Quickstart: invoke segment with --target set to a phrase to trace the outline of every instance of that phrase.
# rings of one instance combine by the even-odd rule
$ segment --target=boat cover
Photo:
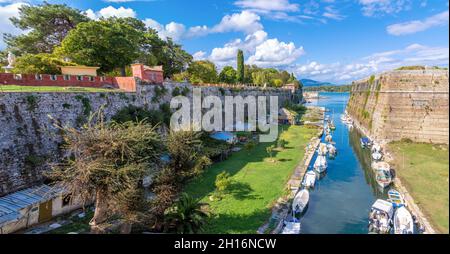
[[[381,199],[377,199],[373,205],[372,204],[372,208],[377,210],[382,211],[386,213],[392,218],[394,211],[394,209],[392,203],[389,202]]]

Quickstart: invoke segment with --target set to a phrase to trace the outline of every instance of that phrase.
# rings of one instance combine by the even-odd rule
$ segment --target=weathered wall
[[[53,126],[49,116],[67,125],[76,126],[85,120],[88,114],[104,105],[105,116],[109,118],[122,108],[130,104],[136,106],[156,109],[163,103],[168,103],[172,97],[172,92],[175,87],[189,87],[189,97],[192,93],[192,85],[185,83],[167,83],[163,85],[168,91],[156,100],[154,91],[155,85],[142,84],[138,83],[137,93],[4,93],[0,93],[0,196],[43,182],[43,172],[49,168],[47,163],[43,163],[45,159],[49,162],[56,161],[61,155],[58,148],[62,141],[60,133]],[[279,96],[279,106],[285,101],[291,99],[292,94],[289,90],[273,89],[262,90],[256,88],[236,89],[212,87],[202,87],[202,96],[213,95],[222,96],[222,92],[226,95],[239,95],[243,96],[254,95],[272,95]]]
[[[417,142],[449,143],[449,83],[447,70],[419,70],[415,71],[394,71],[388,72],[362,80],[353,82],[351,96],[346,110],[353,118],[371,137],[379,140],[390,141],[407,138]]]

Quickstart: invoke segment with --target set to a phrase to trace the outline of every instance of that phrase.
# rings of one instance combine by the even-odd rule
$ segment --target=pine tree
[[[242,50],[238,50],[237,57],[237,76],[236,74],[237,82],[239,83],[243,83],[244,81],[244,57],[243,52]]]

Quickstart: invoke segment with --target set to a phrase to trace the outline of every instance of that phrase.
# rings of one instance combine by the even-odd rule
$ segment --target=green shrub
[[[130,105],[123,108],[116,113],[112,118],[112,120],[119,123],[132,122],[139,122],[144,121],[153,125],[156,125],[160,123],[164,122],[164,116],[160,111],[154,110],[149,110],[131,105]]]
[[[216,190],[219,194],[224,194],[230,186],[232,182],[232,180],[229,173],[225,171],[222,171],[218,176],[217,174],[215,182]]]
[[[37,107],[37,103],[38,99],[36,96],[32,95],[28,95],[26,98],[27,104],[28,104],[28,108],[29,110],[33,110]]]
[[[63,108],[68,109],[72,106],[71,105],[67,103],[64,103],[62,104]]]
[[[180,89],[179,87],[175,87],[172,92],[172,96],[175,97],[180,95],[181,94]]]

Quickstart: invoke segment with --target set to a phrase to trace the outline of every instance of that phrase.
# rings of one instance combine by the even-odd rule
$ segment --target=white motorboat
[[[332,135],[328,135],[325,137],[325,141],[328,142],[332,142]]]
[[[397,207],[394,217],[394,233],[397,234],[413,234],[414,232],[414,222],[412,217],[409,211],[403,206],[398,208]]]
[[[309,171],[305,174],[304,178],[303,185],[308,188],[313,188],[315,184],[316,178],[316,173],[313,171]]]
[[[292,213],[293,213],[292,217],[296,218],[297,216],[295,215],[300,214],[302,214],[307,206],[309,201],[309,192],[307,189],[303,189],[299,191],[294,198],[292,205]]]
[[[406,204],[403,195],[398,191],[394,189],[390,189],[388,192],[388,201],[392,203],[395,208],[400,208],[398,207],[406,206]]]
[[[327,168],[327,164],[326,157],[322,155],[319,155],[316,160],[314,164],[314,170],[315,170],[319,173],[321,173],[325,172]]]
[[[374,161],[371,165],[372,169],[376,171],[376,170],[381,169],[390,170],[390,166],[387,162],[383,161],[378,161],[380,162]]]
[[[376,152],[381,153],[381,146],[377,143],[373,143],[371,150],[374,154]]]
[[[281,234],[300,234],[301,227],[301,223],[299,222],[291,221],[293,222],[285,222],[285,225],[283,229]]]
[[[392,177],[391,173],[389,169],[385,169],[381,168],[381,169],[376,170],[376,181],[379,186],[383,188],[385,188],[391,184],[392,182]]]
[[[377,161],[381,160],[383,156],[382,155],[380,152],[376,151],[372,153],[372,159],[376,161]]]
[[[320,155],[326,155],[328,151],[327,146],[325,143],[321,143],[319,144],[318,153]]]
[[[393,216],[394,212],[394,208],[390,202],[384,200],[378,199],[372,206],[371,211],[369,215],[369,232],[385,234],[389,233],[391,226]]]
[[[332,144],[327,144],[327,149],[329,154],[333,156],[335,155],[337,151],[334,145]]]

